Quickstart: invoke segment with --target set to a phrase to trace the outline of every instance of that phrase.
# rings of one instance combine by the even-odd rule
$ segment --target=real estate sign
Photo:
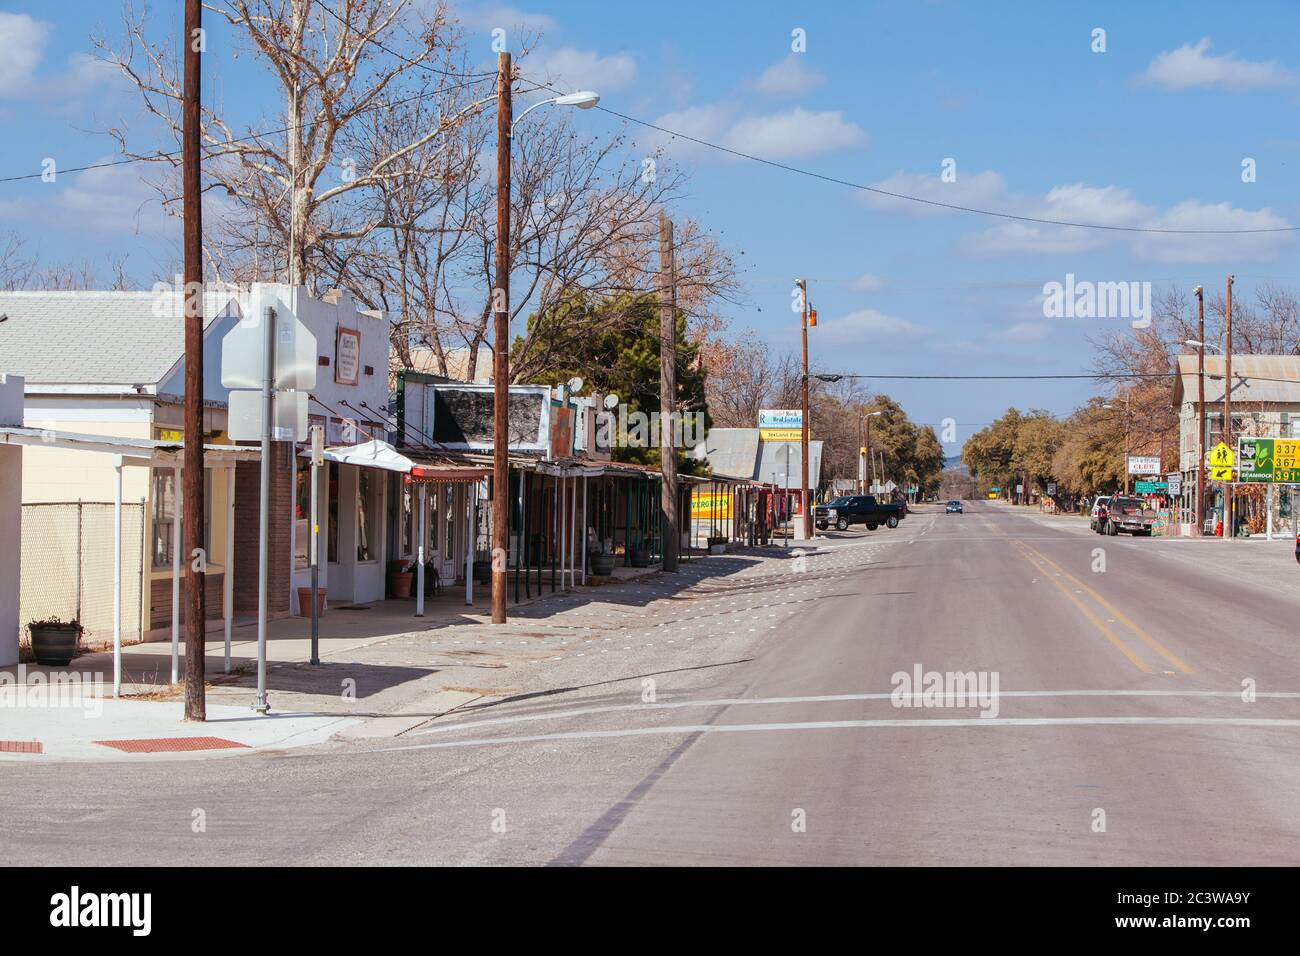
[[[1242,437],[1238,439],[1237,463],[1238,467],[1238,480],[1245,482],[1300,484],[1300,440],[1268,438]]]
[[[800,441],[802,432],[802,411],[798,409],[760,409],[758,417],[758,425],[761,440],[767,442]]]

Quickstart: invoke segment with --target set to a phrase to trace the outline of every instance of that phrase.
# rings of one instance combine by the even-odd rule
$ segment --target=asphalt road
[[[1206,543],[1098,537],[1077,526],[975,502],[964,515],[914,513],[897,530],[837,535],[819,552],[775,572],[700,581],[701,594],[664,601],[545,674],[545,693],[470,708],[397,738],[224,759],[4,766],[0,786],[6,862],[42,864],[932,864],[1239,865],[1300,863],[1300,665],[1296,651],[1300,602],[1295,589],[1239,579],[1230,563],[1188,557]],[[896,707],[894,674],[972,673],[997,698],[919,697],[914,707]]]

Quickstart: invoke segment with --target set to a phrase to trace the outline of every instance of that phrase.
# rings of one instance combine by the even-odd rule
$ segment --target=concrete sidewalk
[[[65,759],[114,760],[126,754],[148,754],[152,759],[235,754],[321,743],[357,721],[346,717],[312,714],[279,714],[265,718],[239,707],[208,705],[206,723],[184,722],[182,701],[116,700],[69,694],[65,686],[57,701],[38,685],[28,684],[21,688],[5,687],[0,693],[0,759],[20,760]]]
[[[21,750],[24,741],[40,740],[42,755],[20,754],[18,759],[141,759],[96,742],[104,740],[214,736],[243,746],[184,753],[188,757],[228,754],[357,738],[398,736],[469,703],[533,688],[542,665],[564,659],[563,652],[583,634],[624,630],[653,604],[669,600],[708,578],[725,577],[768,560],[793,557],[780,548],[768,547],[682,561],[682,575],[664,575],[657,567],[619,570],[606,584],[550,592],[549,572],[544,572],[542,596],[531,581],[532,598],[511,603],[508,624],[492,625],[486,592],[473,606],[465,606],[463,592],[426,601],[425,617],[415,617],[413,600],[390,600],[363,606],[330,608],[320,622],[320,665],[310,665],[310,619],[288,618],[268,623],[267,682],[271,716],[255,716],[257,640],[255,624],[242,624],[233,629],[229,673],[220,632],[208,633],[206,661],[208,723],[191,725],[181,721],[185,648],[178,649],[178,684],[171,684],[171,642],[142,643],[122,648],[123,699],[112,700],[112,651],[84,653],[63,669],[28,664],[0,670],[0,686],[29,695],[52,680],[76,683],[88,698],[63,708],[11,707],[0,699],[0,749]],[[94,719],[83,714],[98,707]]]

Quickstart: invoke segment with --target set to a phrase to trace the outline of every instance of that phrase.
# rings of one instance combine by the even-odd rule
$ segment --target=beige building
[[[1202,421],[1198,385],[1198,355],[1179,355],[1172,400],[1179,413],[1181,494],[1180,503],[1185,533],[1198,519],[1205,528],[1222,509],[1222,488],[1207,482],[1206,501],[1196,503],[1197,470],[1204,467],[1203,454],[1223,439],[1225,383],[1225,356],[1206,354],[1204,361],[1205,433],[1201,435]],[[1245,436],[1288,438],[1300,437],[1300,355],[1234,355],[1232,361],[1231,411],[1233,439]],[[1269,502],[1275,527],[1291,527],[1296,514],[1292,506],[1293,490],[1286,485],[1274,489]]]

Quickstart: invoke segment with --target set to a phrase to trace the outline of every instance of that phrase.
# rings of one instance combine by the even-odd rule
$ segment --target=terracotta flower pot
[[[303,617],[311,617],[311,587],[299,587],[297,591],[299,602],[299,614]],[[317,590],[317,601],[318,615],[323,615],[326,608],[326,588],[322,587]]]
[[[389,572],[388,577],[388,587],[393,598],[409,598],[412,593],[412,587],[414,576],[413,572]]]

